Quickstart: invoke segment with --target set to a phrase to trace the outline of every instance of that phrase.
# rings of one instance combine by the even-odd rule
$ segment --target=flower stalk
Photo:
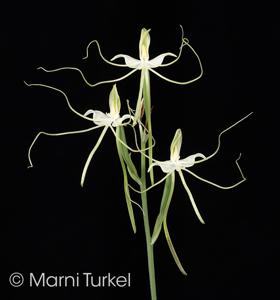
[[[150,284],[151,300],[157,300],[156,285],[155,273],[154,258],[154,252],[153,245],[151,241],[151,236],[149,220],[148,207],[148,203],[146,187],[147,183],[146,182],[147,167],[146,166],[146,158],[141,151],[141,179],[142,183],[141,190],[141,196],[143,212],[144,212],[143,217],[145,233],[146,241],[148,263],[149,279]],[[141,71],[141,76],[143,73],[143,90],[144,110],[145,114],[148,133],[148,155],[149,167],[152,163],[153,156],[152,137],[152,133],[151,110],[151,102],[150,83],[149,70],[145,68]],[[146,147],[146,143],[144,137],[141,137],[141,150],[144,150]],[[150,178],[151,184],[154,184],[154,175],[153,170],[150,174]],[[142,51],[147,55],[145,48],[146,47],[142,47]]]
[[[141,183],[142,181],[141,190],[141,198],[143,213],[143,218],[145,234],[148,264],[149,279],[150,287],[151,299],[153,300],[157,300],[156,285],[155,271],[154,260],[154,251],[153,247],[154,247],[151,241],[150,222],[149,220],[148,201],[146,189],[146,176],[147,172],[146,163],[146,159],[145,155],[141,155]],[[146,144],[143,138],[141,138],[141,149],[145,149]]]

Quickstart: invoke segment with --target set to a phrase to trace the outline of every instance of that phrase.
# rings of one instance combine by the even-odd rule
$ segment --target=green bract
[[[119,95],[117,89],[116,85],[114,85],[110,93],[109,98],[110,116],[115,117],[119,117],[121,107],[121,103]]]
[[[149,31],[151,31],[144,28],[141,31],[141,33],[139,45],[139,54],[140,60],[146,60],[146,62],[149,58],[149,52],[150,40],[150,36]]]
[[[174,161],[175,161],[179,160],[180,156],[180,152],[182,143],[182,133],[181,129],[177,129],[177,130],[171,144],[170,149],[170,159]]]

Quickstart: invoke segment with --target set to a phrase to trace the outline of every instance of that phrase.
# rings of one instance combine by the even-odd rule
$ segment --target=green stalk
[[[148,207],[147,199],[146,184],[146,157],[143,155],[141,155],[141,182],[142,180],[141,191],[142,191],[141,195],[143,214],[144,227],[145,231],[146,242],[147,252],[148,263],[149,279],[150,284],[151,300],[155,300],[157,299],[156,290],[155,271],[154,264],[154,259],[153,246],[151,242],[151,236],[149,220]],[[145,148],[146,143],[142,139],[141,144],[141,149],[145,149]]]
[[[143,214],[144,227],[145,231],[146,242],[148,263],[149,279],[150,284],[151,300],[157,300],[156,289],[155,270],[154,263],[154,259],[153,246],[151,240],[151,236],[149,220],[148,208],[146,186],[146,175],[147,171],[146,164],[146,158],[142,153],[141,158],[141,179],[142,183],[141,188],[141,195]],[[149,164],[153,163],[152,162],[152,135],[151,112],[151,107],[150,86],[149,71],[143,68],[141,78],[143,74],[143,93],[145,113],[147,123],[148,135],[148,142],[149,148],[148,152],[149,156]],[[143,152],[146,147],[146,143],[145,138],[141,137],[141,149]],[[151,170],[150,178],[153,185],[154,178]]]
[[[152,136],[152,131],[151,112],[151,100],[150,85],[150,81],[149,70],[147,69],[143,69],[144,75],[144,81],[143,92],[144,104],[146,120],[147,124],[148,134],[148,144],[149,150],[148,148],[149,162],[149,167],[152,163],[153,151],[152,145],[153,143]],[[154,182],[154,178],[153,167],[150,172],[150,177],[151,183],[153,186]]]

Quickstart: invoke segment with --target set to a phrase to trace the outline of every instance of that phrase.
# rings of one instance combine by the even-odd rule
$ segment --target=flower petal
[[[179,161],[179,165],[180,169],[188,168],[189,167],[193,166],[196,162],[196,158],[200,158],[204,159],[206,158],[205,155],[204,155],[200,153],[196,153],[196,154],[191,155],[187,157],[186,158]]]
[[[120,117],[113,121],[112,125],[113,127],[117,127],[121,125],[123,125],[123,123],[125,120],[131,120],[134,118],[131,115],[127,114],[123,115],[122,117]],[[127,123],[128,125],[129,121]]]
[[[152,167],[157,166],[159,166],[164,173],[171,173],[175,171],[177,166],[177,164],[169,160],[167,161],[158,161],[151,164],[148,170],[148,172],[150,171]]]
[[[94,110],[90,109],[88,110],[84,113],[84,117],[85,115],[86,117],[92,114],[94,116],[95,113]]]
[[[91,114],[92,114],[92,120],[96,125],[103,126],[107,126],[111,125],[112,121],[112,118],[104,113],[100,111],[96,110],[89,109],[84,115],[87,116]]]
[[[150,68],[155,68],[159,66],[163,63],[163,61],[166,56],[171,56],[176,57],[178,56],[172,53],[168,52],[169,53],[164,53],[159,55],[156,57],[152,59],[147,62],[147,67]]]
[[[141,68],[141,61],[132,57],[128,55],[120,54],[119,54],[115,56],[110,60],[112,61],[119,58],[124,58],[125,62],[125,63],[127,66],[127,67],[135,69]]]

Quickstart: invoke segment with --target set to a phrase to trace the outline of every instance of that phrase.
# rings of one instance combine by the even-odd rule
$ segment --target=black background
[[[206,222],[203,227],[196,219],[186,195],[178,180],[169,215],[169,227],[178,254],[189,275],[185,278],[177,269],[162,235],[155,246],[155,258],[159,300],[172,298],[189,299],[250,299],[257,295],[269,299],[277,293],[278,276],[276,255],[279,251],[278,226],[277,162],[276,146],[277,130],[276,56],[279,39],[276,17],[268,3],[243,6],[231,1],[174,1],[156,6],[142,1],[125,4],[118,1],[87,4],[79,3],[61,5],[44,3],[16,5],[2,9],[1,28],[1,100],[2,140],[2,197],[4,226],[5,230],[3,265],[7,266],[4,281],[8,288],[7,299],[21,299],[25,297],[39,299],[149,299],[148,275],[141,211],[135,208],[138,231],[135,236],[130,227],[122,189],[122,176],[112,133],[106,136],[90,167],[84,188],[80,188],[79,181],[83,164],[98,136],[98,132],[64,137],[40,137],[32,154],[34,169],[28,169],[27,150],[38,131],[60,132],[85,128],[88,124],[71,113],[61,95],[47,89],[24,86],[23,80],[55,86],[66,92],[73,106],[82,113],[91,108],[106,111],[111,84],[93,88],[86,86],[77,72],[65,71],[49,74],[35,69],[39,66],[54,68],[64,66],[75,66],[82,69],[90,82],[114,78],[126,72],[106,65],[99,58],[95,47],[91,47],[89,60],[83,61],[86,45],[93,39],[99,40],[105,57],[110,58],[117,54],[122,53],[137,57],[140,31],[142,27],[151,28],[150,57],[165,52],[177,52],[180,44],[180,23],[184,27],[186,35],[201,57],[205,72],[203,78],[191,85],[179,86],[164,82],[151,74],[154,135],[157,141],[155,157],[161,160],[168,159],[170,143],[176,129],[180,127],[183,131],[182,157],[198,152],[209,154],[215,149],[219,132],[252,111],[253,115],[224,136],[220,153],[212,160],[193,169],[202,176],[226,186],[239,178],[233,161],[242,152],[241,166],[248,180],[236,189],[223,191],[191,178],[186,178]],[[98,275],[131,273],[133,287],[124,289],[60,288],[11,288],[8,283],[8,276],[13,272],[62,275],[90,272]],[[171,78],[179,80],[191,79],[197,74],[198,68],[194,57],[186,48],[181,60],[174,66],[159,71]],[[118,84],[120,97],[135,103],[139,74],[137,73]],[[161,198],[161,188],[151,193],[149,202],[152,222],[154,222]]]

